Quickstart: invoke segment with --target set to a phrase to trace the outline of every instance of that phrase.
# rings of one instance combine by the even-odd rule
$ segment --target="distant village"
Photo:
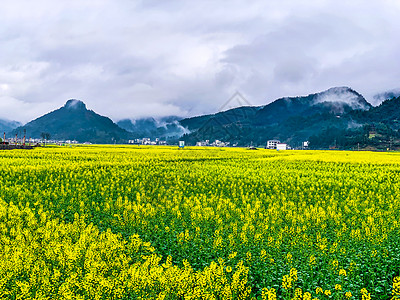
[[[140,138],[142,139],[138,139],[130,140],[128,142],[129,144],[144,145],[168,145],[167,141],[163,140],[158,139],[160,138],[156,138],[153,140],[150,139],[152,138]]]
[[[266,144],[262,146],[257,146],[260,148],[270,149],[277,150],[289,150],[294,149],[289,145],[278,140],[268,140]],[[213,142],[208,141],[210,140],[204,140],[206,141],[201,141],[196,143],[196,146],[200,146],[221,147],[237,147],[238,145],[237,143],[223,142],[225,141],[216,140]],[[306,142],[303,142],[301,147],[295,149],[308,149],[309,141],[304,141]],[[255,148],[257,147],[249,146],[251,148]]]
[[[88,142],[81,143],[76,140],[58,140],[48,139],[40,138],[42,139],[24,138],[26,137],[20,138],[17,136],[10,138],[6,138],[5,133],[2,140],[2,144],[31,146],[43,144],[47,143],[48,144],[64,145],[67,144],[92,144]],[[202,147],[237,147],[239,144],[225,141],[217,140],[214,141],[207,140],[196,142],[195,146]],[[169,145],[167,141],[156,138],[152,140],[151,138],[142,138],[138,139],[133,139],[128,141],[128,144],[139,145]],[[258,148],[261,148],[277,150],[289,150],[294,149],[289,145],[278,140],[268,140],[264,146],[258,146]],[[305,140],[302,144],[301,148],[295,148],[298,149],[308,149],[309,142]],[[257,147],[249,146],[251,148],[255,148]],[[178,143],[181,145],[182,141]]]
[[[207,140],[201,141],[196,142],[195,146],[202,147],[237,147],[238,145],[237,143],[233,143],[226,141],[216,140],[214,141]],[[128,144],[143,145],[168,145],[167,141],[157,138],[153,140],[150,138],[143,138],[139,139],[129,140]],[[268,140],[265,146],[258,147],[260,148],[262,147],[266,149],[283,150],[289,150],[294,149],[289,145],[278,140]],[[308,149],[309,142],[305,140],[300,148],[295,149]]]
[[[6,145],[17,145],[30,146],[34,146],[46,143],[51,144],[61,145],[64,144],[77,144],[80,143],[76,140],[59,140],[40,138],[41,139],[35,138],[27,138],[24,136],[19,138],[17,134],[13,137],[6,137],[6,134],[4,133],[2,138],[0,138],[1,142],[1,144]],[[88,142],[84,143],[87,144],[91,144]]]

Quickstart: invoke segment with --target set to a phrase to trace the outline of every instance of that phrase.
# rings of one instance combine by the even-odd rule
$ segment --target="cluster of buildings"
[[[128,142],[129,144],[144,145],[167,145],[167,143],[165,140],[161,140],[158,138],[154,139],[156,140],[151,140],[151,138],[140,138],[142,139],[137,139],[129,140]]]
[[[210,143],[209,139],[204,141],[196,142],[196,146],[205,146],[218,147],[222,147],[237,146],[237,144],[232,144],[229,142],[224,142],[219,140],[215,140],[215,141]]]
[[[308,149],[308,141],[301,143],[301,146],[293,148],[286,143],[283,143],[279,140],[273,139],[266,142],[265,146],[258,146],[267,149],[281,150],[302,149]],[[203,140],[205,141],[200,141],[196,142],[195,146],[204,147],[237,147],[239,144],[226,141],[217,140],[213,141],[207,140]],[[161,140],[157,137],[154,141],[150,138],[141,138],[139,139],[129,140],[128,144],[145,145],[169,145],[165,140]],[[178,145],[183,148],[185,143],[181,140]]]
[[[46,140],[42,139],[26,138],[5,138],[7,139],[3,139],[3,143],[5,143],[17,145],[33,145],[46,143],[53,144],[78,144],[78,141],[74,140],[61,140],[63,141],[57,140]]]
[[[263,147],[266,149],[283,150],[287,150],[294,149],[286,143],[282,143],[281,141],[277,140],[273,139],[275,140],[268,140],[265,146],[260,146],[258,147]],[[238,145],[230,142],[219,141],[221,140],[216,140],[213,142],[208,141],[210,140],[206,140],[204,141],[200,141],[196,143],[196,146],[200,146],[221,147],[235,147]],[[298,149],[307,149],[308,147],[308,141],[304,142],[303,142],[301,147],[295,148]]]

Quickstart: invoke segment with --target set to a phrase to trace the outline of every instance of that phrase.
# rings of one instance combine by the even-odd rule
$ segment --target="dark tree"
[[[41,138],[45,140],[45,144],[46,146],[46,142],[48,139],[49,141],[51,137],[50,133],[46,132],[42,132],[41,134]]]

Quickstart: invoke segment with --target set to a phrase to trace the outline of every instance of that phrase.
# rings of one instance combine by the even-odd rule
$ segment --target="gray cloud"
[[[237,90],[241,91],[252,104],[265,104],[280,97],[313,93],[335,86],[349,85],[372,101],[374,94],[399,87],[400,61],[396,58],[399,52],[400,4],[394,0],[352,1],[346,4],[335,1],[244,0],[198,1],[122,0],[118,1],[106,0],[90,1],[15,0],[2,2],[0,19],[0,117],[25,122],[63,105],[69,98],[82,99],[89,108],[114,119],[172,115],[186,116],[214,112]]]

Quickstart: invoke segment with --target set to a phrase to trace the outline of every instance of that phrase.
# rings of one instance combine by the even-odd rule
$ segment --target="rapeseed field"
[[[283,151],[218,148],[195,148],[124,146],[41,147],[30,151],[17,150],[0,152],[0,299],[292,299],[400,299],[400,153],[345,152],[333,151]]]

